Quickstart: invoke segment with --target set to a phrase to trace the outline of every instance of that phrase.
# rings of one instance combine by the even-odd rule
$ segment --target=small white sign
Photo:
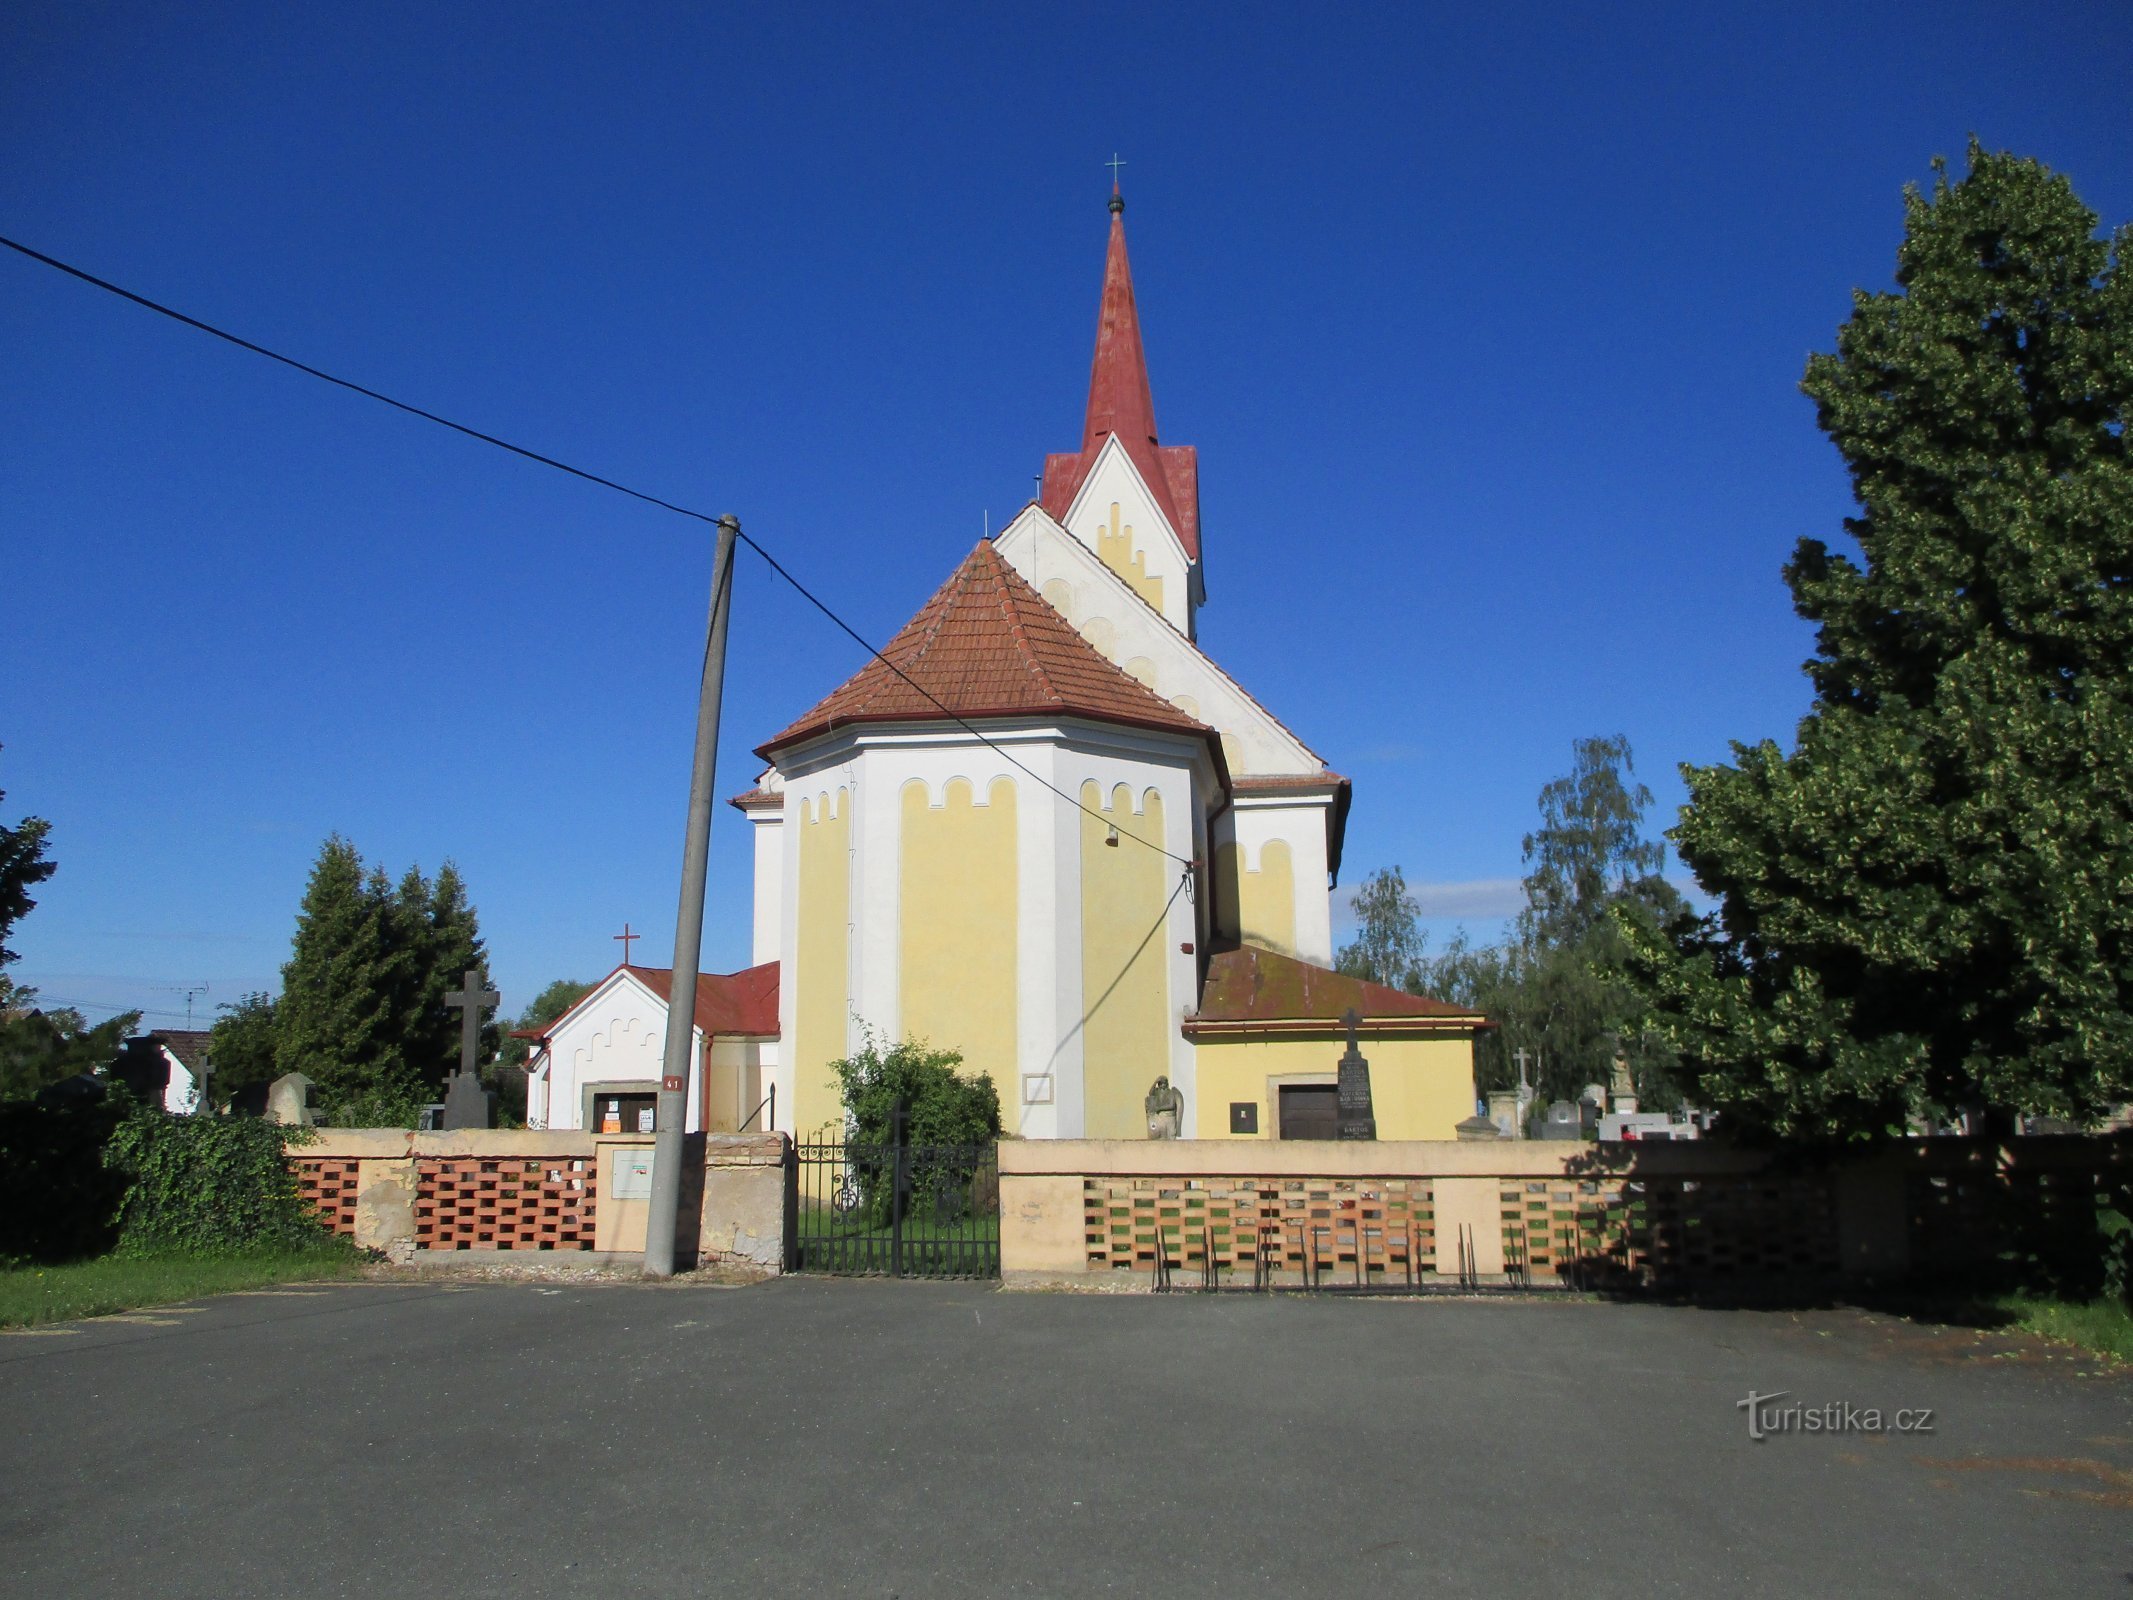
[[[1023,1102],[1030,1105],[1049,1104],[1053,1101],[1053,1077],[1048,1074],[1030,1074],[1022,1077]]]
[[[650,1149],[623,1149],[615,1151],[611,1172],[611,1197],[618,1200],[631,1199],[649,1199],[651,1194],[653,1153]]]

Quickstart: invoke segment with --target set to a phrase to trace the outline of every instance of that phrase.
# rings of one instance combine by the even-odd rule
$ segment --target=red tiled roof
[[[1189,561],[1199,561],[1199,511],[1196,450],[1189,446],[1162,446],[1158,443],[1151,394],[1125,242],[1121,202],[1114,196],[1082,448],[1077,452],[1047,456],[1040,485],[1040,504],[1056,520],[1065,516],[1108,437],[1117,437],[1182,543]]]
[[[744,812],[781,807],[783,803],[783,795],[757,787],[730,798],[728,804]]]
[[[211,1034],[206,1030],[156,1029],[150,1037],[162,1041],[176,1059],[187,1069],[195,1072],[207,1055]]]
[[[1185,1034],[1249,1031],[1325,1031],[1337,1029],[1344,1014],[1352,1007],[1371,1031],[1460,1031],[1493,1025],[1469,1008],[1410,994],[1249,945],[1215,951],[1210,957],[1197,1013],[1185,1020]]]
[[[1232,788],[1236,793],[1274,792],[1298,789],[1337,787],[1350,784],[1349,779],[1329,769],[1323,769],[1319,772],[1304,774],[1265,774],[1238,776],[1233,778]]]
[[[777,1036],[779,1032],[779,962],[772,961],[731,974],[700,974],[697,981],[696,1027],[711,1036]],[[629,965],[625,970],[646,984],[664,1003],[671,998],[672,970]]]
[[[1068,713],[1114,723],[1199,735],[1219,752],[1215,731],[1181,711],[1102,656],[987,542],[980,542],[945,584],[884,648],[883,657],[869,664],[756,752],[769,760],[777,750],[852,722],[938,721],[948,714],[967,719]]]

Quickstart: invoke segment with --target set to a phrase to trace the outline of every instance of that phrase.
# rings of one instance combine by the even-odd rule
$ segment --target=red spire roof
[[[852,722],[939,721],[950,713],[966,719],[1071,713],[1110,722],[1203,736],[1220,755],[1213,730],[1175,707],[1101,655],[988,542],[980,542],[944,585],[883,649],[884,660],[872,660],[849,680],[757,751],[767,760],[781,749]]]
[[[1196,452],[1190,447],[1161,447],[1158,442],[1150,387],[1123,228],[1123,201],[1113,192],[1110,230],[1081,452],[1047,456],[1039,497],[1043,509],[1057,520],[1064,517],[1107,438],[1118,437],[1183,544],[1189,560],[1199,560]]]

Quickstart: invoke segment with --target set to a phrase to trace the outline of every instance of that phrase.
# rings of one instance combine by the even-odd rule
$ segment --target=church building
[[[874,1035],[953,1049],[998,1086],[1006,1132],[1026,1138],[1145,1138],[1157,1078],[1180,1098],[1183,1138],[1331,1137],[1344,1015],[1352,1012],[1370,1071],[1378,1138],[1449,1139],[1474,1109],[1474,1012],[1334,974],[1331,915],[1352,786],[1200,648],[1200,611],[1207,599],[1197,451],[1159,441],[1119,199],[1114,191],[1095,348],[1079,448],[1045,457],[1038,496],[997,536],[976,545],[876,658],[757,748],[767,768],[735,801],[754,833],[753,960],[749,973],[704,980],[776,1000],[775,1037],[753,1017],[730,1092],[692,1082],[690,1127],[724,1127],[722,1107],[775,1097],[750,1126],[835,1138],[843,1120],[831,1064]],[[544,1046],[533,1065],[550,1126],[576,1126],[590,1100]],[[607,982],[640,1009],[667,974],[626,968]],[[594,993],[551,1031],[600,1027]],[[657,1085],[655,1031],[645,1079]]]
[[[1280,1136],[1284,1118],[1323,1123],[1340,1050],[1338,1018],[1352,1006],[1361,1016],[1381,1137],[1448,1137],[1473,1110],[1473,1013],[1332,974],[1331,894],[1339,868],[1352,786],[1200,648],[1200,611],[1207,598],[1197,451],[1159,440],[1119,198],[1114,193],[1096,339],[1080,447],[1045,458],[1039,496],[993,540],[977,545],[875,659],[758,748],[770,768],[736,804],[755,828],[754,959],[780,963],[780,1120],[804,1134],[839,1120],[831,1062],[858,1046],[864,1029],[953,1048],[999,1087],[1007,1130],[1025,1137],[1145,1138],[1147,1095],[1159,1075],[1183,1094],[1186,1137]]]

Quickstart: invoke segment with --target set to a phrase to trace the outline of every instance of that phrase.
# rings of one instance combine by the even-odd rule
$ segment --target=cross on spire
[[[1115,196],[1120,192],[1119,171],[1127,162],[1120,158],[1115,151],[1113,157],[1104,164],[1111,168],[1113,175],[1113,191]]]
[[[631,944],[637,939],[644,936],[631,932],[630,924],[626,921],[623,931],[619,934],[611,937],[624,945],[624,953],[623,966],[630,966]]]

